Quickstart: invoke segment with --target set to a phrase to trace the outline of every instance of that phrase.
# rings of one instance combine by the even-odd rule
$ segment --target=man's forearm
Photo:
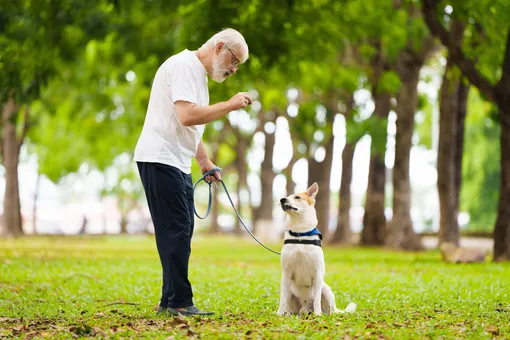
[[[205,124],[216,120],[224,116],[232,111],[229,102],[220,102],[215,104],[207,106],[191,105],[189,107],[181,116],[180,119],[183,125],[187,126],[191,126]]]
[[[205,166],[205,164],[209,161],[209,157],[206,149],[201,140],[200,142],[197,149],[197,151],[195,157],[200,167]]]

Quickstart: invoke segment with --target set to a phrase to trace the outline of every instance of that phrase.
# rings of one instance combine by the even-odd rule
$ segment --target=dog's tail
[[[354,313],[356,309],[357,305],[356,304],[351,302],[352,303],[349,303],[345,310],[337,310],[338,313]]]

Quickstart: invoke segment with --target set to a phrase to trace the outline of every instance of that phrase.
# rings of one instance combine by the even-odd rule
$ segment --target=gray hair
[[[243,63],[248,59],[249,53],[248,46],[243,36],[236,30],[231,28],[227,28],[217,33],[211,37],[208,41],[203,44],[203,47],[207,47],[212,48],[216,47],[222,41],[228,48],[240,51],[241,55],[237,57],[239,57],[241,63]]]

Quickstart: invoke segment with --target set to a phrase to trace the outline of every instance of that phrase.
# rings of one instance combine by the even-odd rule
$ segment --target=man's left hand
[[[209,160],[202,165],[200,167],[202,174],[205,174],[206,172],[211,170],[217,168],[217,166]],[[221,176],[220,171],[217,171],[212,174],[213,175],[206,176],[205,181],[210,182],[218,182],[220,179],[221,181]]]

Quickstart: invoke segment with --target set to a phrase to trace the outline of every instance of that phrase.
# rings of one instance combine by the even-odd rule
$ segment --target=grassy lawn
[[[254,241],[198,235],[193,239],[190,278],[194,288],[195,304],[200,308],[217,312],[213,318],[176,318],[156,316],[154,311],[159,299],[161,270],[153,236],[26,237],[15,241],[0,240],[0,337],[30,338],[35,337],[62,338],[90,337],[177,339],[192,336],[203,339],[230,338],[301,338],[332,339],[345,338],[446,338],[510,338],[510,264],[450,265],[439,262],[439,252],[409,253],[372,249],[348,248],[325,248],[326,280],[335,292],[338,308],[345,308],[350,301],[358,304],[357,313],[315,317],[277,317],[280,270],[279,257],[258,246]]]

